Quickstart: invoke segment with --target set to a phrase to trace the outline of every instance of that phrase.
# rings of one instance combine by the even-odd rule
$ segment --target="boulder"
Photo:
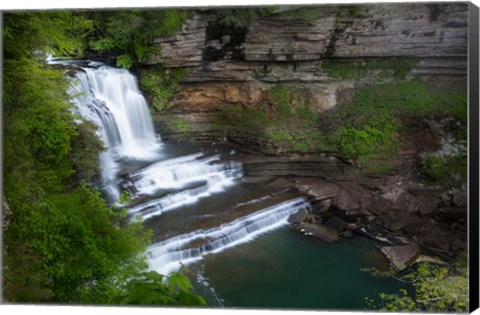
[[[412,198],[413,196],[409,193],[405,191],[399,194],[399,195],[393,203],[392,205],[392,209],[399,210],[403,210],[407,209],[409,201],[413,199]]]
[[[338,235],[336,231],[333,229],[321,225],[306,223],[303,222],[299,224],[294,226],[295,229],[305,234],[306,235],[311,235],[327,243],[335,241],[338,239]]]
[[[344,230],[346,226],[346,222],[342,219],[338,217],[335,216],[325,221],[324,226],[331,228],[337,231],[338,232],[340,232]]]
[[[392,231],[397,231],[411,225],[417,225],[421,223],[422,221],[421,217],[416,216],[410,216],[391,222],[390,224],[387,228]]]
[[[399,270],[403,270],[412,263],[413,263],[420,253],[419,248],[416,244],[406,244],[408,245],[394,246],[385,246],[380,249],[381,251],[395,268]]]
[[[452,199],[453,204],[457,206],[458,207],[463,207],[467,205],[467,201],[468,195],[466,191],[458,191],[453,194]]]
[[[288,221],[289,222],[295,224],[297,224],[303,221],[308,215],[309,214],[307,210],[303,208],[303,209],[298,210],[297,212],[289,216]]]
[[[452,221],[458,220],[461,219],[466,219],[467,217],[467,213],[466,208],[461,208],[455,207],[449,206],[451,207],[443,207],[439,209],[438,208],[437,214],[447,220]]]
[[[416,197],[412,195],[412,197],[408,203],[407,210],[409,212],[413,214],[430,215],[434,213],[438,206],[438,199],[434,197],[428,196],[418,196]]]
[[[352,188],[354,189],[343,190],[338,193],[333,200],[332,205],[338,209],[344,211],[346,215],[352,215],[364,212],[370,205],[373,201],[372,194],[364,189],[358,188]]]
[[[438,206],[438,199],[433,197],[422,196],[418,198],[419,209],[420,213],[422,216],[429,215],[433,214],[437,208]]]

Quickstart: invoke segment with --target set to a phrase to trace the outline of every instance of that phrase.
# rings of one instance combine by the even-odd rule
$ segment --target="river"
[[[214,147],[198,147],[186,144],[164,142],[154,130],[147,103],[139,90],[135,77],[125,70],[112,68],[94,63],[77,72],[77,84],[72,87],[75,109],[79,115],[94,122],[99,126],[98,135],[106,144],[107,150],[101,154],[99,161],[102,172],[100,186],[110,203],[117,203],[122,191],[128,191],[133,199],[126,205],[131,218],[140,218],[154,233],[153,243],[147,250],[149,268],[165,274],[178,270],[183,263],[193,272],[192,281],[197,291],[213,306],[256,308],[323,309],[362,309],[367,307],[364,298],[377,296],[379,292],[394,293],[402,286],[393,280],[375,278],[361,269],[378,263],[382,258],[375,255],[378,244],[371,240],[359,237],[328,244],[289,229],[288,217],[301,209],[309,209],[311,205],[282,178],[243,177],[242,164],[235,160],[236,152]]]

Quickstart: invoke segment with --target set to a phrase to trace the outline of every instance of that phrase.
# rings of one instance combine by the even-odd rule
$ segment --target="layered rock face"
[[[278,84],[307,93],[310,110],[319,115],[324,111],[352,100],[357,89],[371,83],[390,82],[399,66],[404,73],[400,80],[418,79],[438,83],[440,89],[444,89],[454,82],[467,82],[468,3],[435,4],[409,4],[405,3],[344,6],[324,6],[289,8],[279,7],[266,14],[257,13],[247,27],[238,29],[236,33],[211,23],[212,11],[202,10],[194,12],[175,36],[168,38],[157,38],[154,43],[160,47],[161,53],[147,62],[148,68],[165,63],[174,68],[183,68],[187,72],[169,108],[156,117],[156,126],[164,139],[189,141],[208,144],[228,143],[229,147],[236,146],[241,153],[240,157],[248,176],[295,176],[297,188],[310,196],[318,211],[309,215],[316,219],[308,224],[313,234],[330,239],[352,230],[360,231],[357,219],[361,218],[376,229],[380,226],[391,234],[407,235],[420,244],[440,254],[464,250],[466,245],[466,205],[449,200],[460,200],[465,189],[456,191],[444,198],[441,193],[418,188],[417,184],[407,185],[408,176],[395,179],[395,183],[401,183],[403,193],[397,193],[396,186],[388,182],[393,177],[388,174],[381,180],[345,171],[347,163],[327,152],[291,153],[279,156],[262,130],[222,119],[222,113],[235,108],[243,111],[268,108],[271,88]],[[348,68],[361,69],[361,75],[351,77],[343,72]],[[404,154],[400,152],[397,158],[403,163],[419,152]],[[329,229],[321,230],[310,226],[323,221]],[[347,221],[338,229],[336,216],[340,216]],[[361,231],[371,237],[377,232],[367,228]],[[403,244],[403,238],[390,244]],[[365,69],[361,66],[382,64]],[[305,230],[308,226],[299,225],[299,230]],[[337,210],[332,219],[331,209]],[[372,189],[372,180],[378,181]],[[334,68],[342,65],[341,72]],[[388,76],[379,75],[387,70]]]
[[[252,107],[264,98],[266,91],[274,84],[281,83],[310,90],[312,99],[311,108],[318,112],[332,107],[342,102],[342,91],[356,87],[360,82],[376,80],[370,76],[355,81],[331,76],[325,68],[325,61],[340,61],[362,62],[368,58],[403,58],[411,60],[413,66],[408,73],[408,77],[419,76],[425,78],[465,80],[467,72],[467,60],[468,8],[466,3],[446,4],[378,4],[354,6],[321,6],[297,8],[278,8],[267,16],[258,15],[250,23],[239,40],[232,44],[232,35],[222,35],[222,31],[217,29],[214,35],[210,35],[212,26],[208,21],[209,11],[195,11],[179,33],[169,38],[157,38],[154,43],[160,47],[161,53],[148,62],[154,64],[167,61],[170,66],[185,68],[188,73],[174,102],[173,110],[196,112],[214,111],[228,104]]]

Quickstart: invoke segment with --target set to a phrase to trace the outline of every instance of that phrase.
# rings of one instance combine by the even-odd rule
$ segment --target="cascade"
[[[147,223],[153,220],[162,220],[164,216],[179,213],[179,218],[190,207],[195,206],[203,200],[209,200],[218,208],[215,200],[233,186],[240,185],[243,175],[241,163],[225,159],[221,154],[208,155],[202,152],[183,154],[169,154],[169,143],[162,143],[159,136],[155,133],[147,104],[138,87],[135,77],[125,70],[114,68],[99,64],[89,64],[76,73],[77,80],[70,90],[77,114],[95,123],[98,127],[98,136],[104,141],[107,150],[101,154],[99,160],[102,172],[102,188],[115,203],[118,199],[120,190],[128,190],[132,198],[127,209],[131,219],[140,218]],[[259,193],[252,199],[220,204],[220,212],[214,212],[200,213],[187,214],[184,222],[198,218],[213,218],[212,225],[205,228],[204,223],[191,224],[187,233],[175,233],[150,246],[147,253],[150,268],[163,273],[169,273],[179,268],[181,263],[187,264],[200,260],[203,256],[220,252],[226,249],[251,240],[262,234],[287,224],[287,218],[300,209],[310,207],[309,203],[302,198],[278,198],[282,191],[266,196]],[[131,167],[125,171],[125,166],[128,162],[136,167]],[[222,212],[230,215],[222,216]]]
[[[205,255],[210,254],[217,253],[229,248],[252,240],[258,236],[286,224],[289,216],[301,209],[310,209],[310,203],[303,198],[299,197],[258,211],[238,219],[207,230],[200,230],[185,234],[179,235],[153,245],[149,247],[147,254],[150,268],[162,273],[168,273],[181,267],[180,263],[185,264],[191,263],[200,259]],[[202,245],[197,245],[199,241]]]
[[[106,151],[101,153],[99,158],[102,178],[102,187],[113,202],[119,198],[119,191],[117,184],[118,161],[125,159],[137,159],[152,160],[159,157],[160,141],[155,133],[147,104],[138,87],[135,77],[126,70],[103,66],[96,68],[84,67],[81,71],[77,71],[76,82],[71,88],[70,92],[77,114],[95,123],[98,127],[98,134],[106,146]]]

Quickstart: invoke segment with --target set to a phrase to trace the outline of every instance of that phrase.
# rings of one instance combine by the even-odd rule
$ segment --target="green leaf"
[[[127,54],[122,54],[124,55],[120,55],[117,59],[117,66],[122,68],[129,69],[130,69],[133,63],[132,57],[131,56]]]
[[[180,305],[207,305],[206,301],[201,297],[196,295],[194,295],[185,291],[180,291],[178,296],[179,300],[178,300]]]
[[[171,274],[168,278],[168,283],[170,290],[180,290],[187,291],[192,288],[192,286],[188,278],[182,274],[178,272],[176,272]]]

